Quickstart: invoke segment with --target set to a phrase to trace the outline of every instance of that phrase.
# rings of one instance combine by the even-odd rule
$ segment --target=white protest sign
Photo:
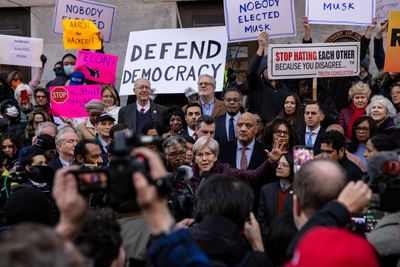
[[[376,19],[377,17],[379,23],[383,22],[388,19],[388,15],[389,11],[400,11],[400,1],[398,0],[376,0]]]
[[[355,76],[359,74],[360,58],[359,52],[360,50],[360,42],[344,42],[342,43],[324,43],[302,44],[272,44],[268,46],[268,75],[269,79],[296,79],[303,78],[326,77]]]
[[[308,18],[310,23],[315,24],[347,25],[370,25],[372,21],[375,16],[375,0],[306,0],[305,14]]]
[[[296,35],[296,22],[293,0],[224,0],[225,18],[228,34],[228,40],[233,42],[238,41],[256,40],[260,32],[265,31],[269,32],[269,38],[274,38],[292,36]]]
[[[64,33],[62,22],[63,19],[70,19],[91,20],[97,27],[104,37],[104,42],[110,42],[111,39],[113,23],[115,15],[115,6],[110,5],[87,0],[56,0],[55,9],[53,20],[53,32],[58,33]]]
[[[197,88],[197,82],[200,74],[209,74],[216,78],[217,86],[216,90],[221,91],[223,86],[224,72],[227,47],[227,36],[225,26],[221,27],[206,27],[174,29],[165,29],[131,32],[129,38],[120,88],[120,95],[128,95],[133,94],[133,84],[136,79],[144,77],[150,80],[152,87],[156,89],[156,94],[175,93],[183,93],[185,88],[190,87]]]
[[[43,39],[36,38],[32,38],[16,36],[4,35],[0,35],[0,42],[1,46],[0,53],[0,64],[24,66],[41,67],[42,65],[40,58],[43,53]]]

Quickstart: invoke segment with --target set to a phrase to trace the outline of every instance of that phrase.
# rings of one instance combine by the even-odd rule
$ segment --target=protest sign
[[[274,38],[292,36],[296,36],[296,28],[294,6],[293,0],[239,0],[224,0],[225,18],[229,41],[241,41],[256,40],[260,32],[265,31],[269,32],[269,38]]]
[[[4,35],[0,35],[0,42],[1,46],[0,53],[0,64],[10,65],[27,66],[38,67],[42,67],[42,63],[40,58],[43,53],[43,39],[36,38],[32,38],[16,36]]]
[[[315,24],[347,25],[360,25],[369,26],[375,16],[375,0],[306,0],[306,4],[305,11],[310,23]]]
[[[62,21],[65,19],[70,19],[91,20],[96,26],[104,36],[104,42],[110,42],[111,40],[112,30],[114,19],[116,7],[111,5],[110,5],[87,0],[56,0],[55,9],[53,20],[53,33],[64,33],[63,28]]]
[[[326,77],[353,76],[358,75],[360,64],[360,44],[357,42],[346,42],[342,43],[325,43],[303,44],[272,44],[268,46],[268,54],[269,58],[268,65],[268,75],[269,79],[296,79],[303,78]]]
[[[50,103],[52,111],[54,116],[60,117],[79,118],[87,117],[88,115],[84,107],[85,104],[94,99],[101,100],[101,85],[81,85],[79,86],[54,86],[50,87]]]
[[[86,79],[97,82],[107,84],[115,84],[117,64],[118,62],[118,56],[101,53],[94,52],[79,50],[75,65],[76,69],[84,74]]]
[[[121,83],[120,90],[120,95],[126,95],[133,94],[133,84],[136,79],[144,77],[150,80],[152,87],[156,89],[156,94],[171,93],[183,93],[184,89],[188,87],[197,88],[197,82],[200,74],[209,74],[216,78],[217,84],[217,91],[222,90],[227,46],[227,35],[225,27],[200,27],[198,28],[166,29],[132,32],[130,33]]]
[[[389,14],[389,20],[387,40],[386,51],[384,70],[386,72],[400,72],[400,16],[400,12],[391,11]]]
[[[65,19],[63,20],[64,34],[64,49],[101,49],[101,42],[98,35],[98,30],[96,26],[91,21],[85,20],[71,20]]]
[[[398,0],[376,0],[376,17],[379,23],[383,22],[388,19],[388,15],[389,11],[400,11],[400,1]]]

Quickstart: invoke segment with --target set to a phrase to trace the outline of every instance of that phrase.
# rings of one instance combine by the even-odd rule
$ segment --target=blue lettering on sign
[[[274,6],[278,7],[279,6],[279,2],[280,0],[258,0],[254,1],[250,1],[246,3],[242,4],[240,4],[239,9],[240,13],[249,11],[256,10],[263,8],[273,7]]]
[[[66,7],[66,13],[71,13],[83,15],[87,15],[94,16],[98,18],[100,18],[101,15],[104,10],[102,9],[95,8],[91,7],[87,7],[79,6],[71,4],[67,4]]]
[[[238,21],[240,24],[242,23],[254,21],[260,21],[270,19],[278,18],[280,15],[281,14],[277,11],[268,11],[270,12],[266,12],[254,14],[242,15],[238,16]]]
[[[323,10],[330,10],[328,11],[335,10],[339,10],[343,11],[350,10],[354,10],[354,3],[352,2],[346,2],[339,4],[341,3],[334,3],[328,2],[330,3],[323,3]]]
[[[268,24],[261,24],[257,25],[253,25],[245,26],[245,31],[246,33],[249,32],[253,33],[256,32],[270,31],[271,31],[270,25]]]

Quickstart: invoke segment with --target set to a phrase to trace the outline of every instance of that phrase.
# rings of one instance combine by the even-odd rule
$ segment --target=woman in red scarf
[[[369,85],[360,81],[352,85],[349,91],[349,98],[352,102],[351,105],[341,110],[338,123],[344,128],[346,136],[350,141],[351,138],[353,125],[356,119],[361,116],[365,114],[365,111],[371,95],[371,90],[369,87]]]

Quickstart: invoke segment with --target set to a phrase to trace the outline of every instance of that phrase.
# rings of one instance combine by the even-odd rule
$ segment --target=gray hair
[[[396,113],[397,113],[395,108],[391,101],[382,95],[376,95],[372,97],[370,103],[367,107],[366,110],[366,114],[369,116],[371,116],[371,112],[373,104],[376,102],[384,106],[388,114],[385,119],[389,118],[387,117],[392,117],[396,115]]]
[[[219,152],[219,146],[218,142],[214,139],[206,136],[201,136],[194,144],[192,150],[194,154],[195,155],[202,149],[206,147],[209,148],[218,158]]]
[[[55,132],[57,132],[57,125],[51,122],[45,121],[47,122],[42,122],[38,124],[37,128],[35,130],[35,136],[38,136],[43,134],[44,129],[50,127],[54,128]]]
[[[185,149],[186,147],[186,143],[187,143],[185,139],[181,137],[177,136],[172,136],[168,138],[162,143],[162,147],[165,158],[166,156],[167,158],[168,152],[169,147],[177,145],[177,144],[181,144]]]
[[[61,145],[65,140],[64,134],[72,132],[76,134],[77,134],[76,130],[73,128],[69,126],[67,126],[59,130],[55,138],[55,142],[56,146]]]
[[[198,80],[200,81],[201,78],[206,77],[210,79],[212,84],[213,84],[213,87],[216,88],[216,79],[212,76],[208,74],[201,74],[200,76],[199,74]]]
[[[138,84],[138,83],[140,80],[144,80],[149,81],[150,84],[150,80],[146,78],[142,77],[143,78],[139,78],[134,81],[134,88],[136,88]]]

